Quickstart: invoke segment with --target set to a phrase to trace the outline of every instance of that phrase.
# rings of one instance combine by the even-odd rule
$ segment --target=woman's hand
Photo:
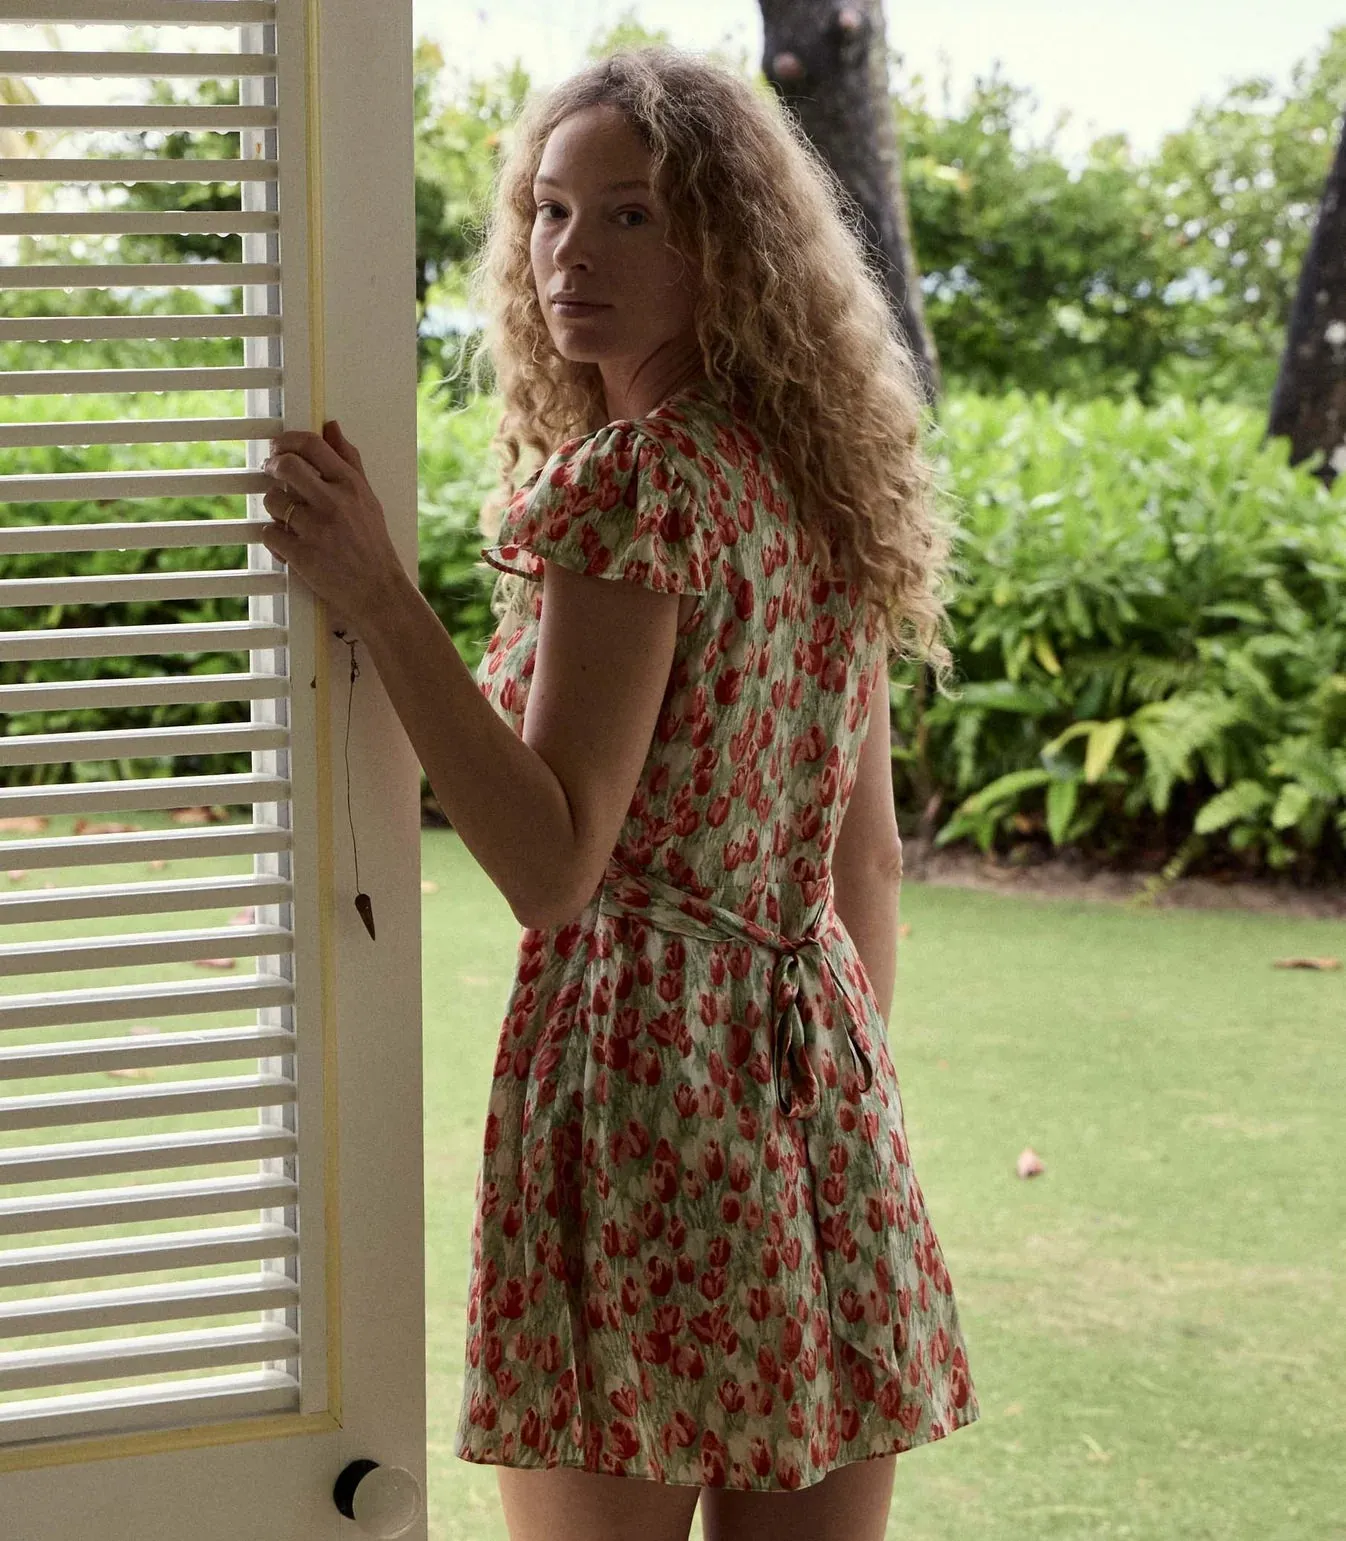
[[[327,421],[322,436],[308,431],[286,431],[272,441],[272,455],[261,468],[279,484],[264,495],[263,505],[277,522],[261,534],[262,543],[304,581],[341,619],[358,628],[406,575],[389,535],[382,506],[365,477],[358,449],[344,437],[336,420]]]

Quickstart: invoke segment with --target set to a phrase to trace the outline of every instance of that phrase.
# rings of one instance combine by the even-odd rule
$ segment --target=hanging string
[[[358,852],[351,808],[349,755],[349,742],[352,712],[354,682],[360,673],[354,652],[358,639],[348,639],[344,629],[335,629],[334,634],[343,640],[351,650],[351,668],[349,684],[345,745],[345,766],[348,821],[350,825],[355,869],[355,881],[356,885],[355,906],[371,938],[375,940],[375,927],[370,896],[360,890],[358,867]]]

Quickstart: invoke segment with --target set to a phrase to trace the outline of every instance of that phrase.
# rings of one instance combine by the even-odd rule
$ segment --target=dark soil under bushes
[[[1072,851],[1044,855],[1038,847],[1024,845],[1008,857],[965,849],[923,850],[917,840],[904,841],[904,880],[1051,897],[1119,902],[1141,894],[1157,875],[1153,869],[1108,867]],[[1253,876],[1227,871],[1206,875],[1184,875],[1163,889],[1154,900],[1156,907],[1241,910],[1290,916],[1346,919],[1346,880],[1312,885],[1298,884],[1287,875]]]

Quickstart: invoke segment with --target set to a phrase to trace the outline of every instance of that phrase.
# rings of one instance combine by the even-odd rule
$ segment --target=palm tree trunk
[[[928,403],[934,404],[941,390],[938,356],[926,322],[903,185],[901,150],[888,80],[888,53],[882,0],[759,0],[764,26],[764,73],[859,207],[867,247],[890,296],[894,312],[915,357]]]
[[[1344,127],[1325,187],[1315,228],[1304,260],[1270,412],[1268,435],[1289,437],[1292,463],[1298,463],[1321,449],[1326,459],[1316,474],[1329,486],[1346,466],[1346,131]]]

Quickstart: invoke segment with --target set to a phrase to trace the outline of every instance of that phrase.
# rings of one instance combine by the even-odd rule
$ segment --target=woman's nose
[[[589,237],[572,220],[559,235],[553,248],[554,256],[558,265],[573,265],[586,262],[589,255]]]

